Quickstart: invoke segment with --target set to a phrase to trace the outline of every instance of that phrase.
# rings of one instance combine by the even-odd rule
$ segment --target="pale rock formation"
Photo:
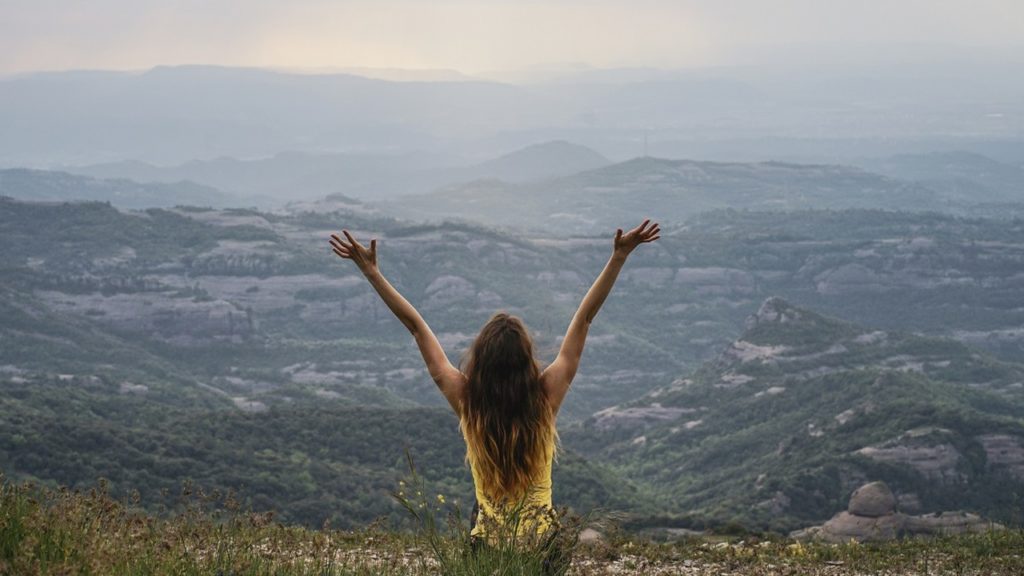
[[[619,427],[635,428],[644,428],[656,422],[679,419],[680,415],[697,412],[692,408],[666,407],[657,402],[646,406],[626,407],[612,407],[599,411],[593,415],[595,428],[603,430]]]
[[[1019,479],[1024,480],[1024,438],[1003,434],[990,434],[976,437],[983,447],[989,467],[1003,467],[1012,475]]]
[[[960,511],[945,512],[915,516],[896,511],[897,498],[884,482],[871,482],[854,491],[846,511],[840,512],[823,524],[792,532],[790,536],[796,539],[814,539],[828,542],[869,541],[884,541],[906,536],[923,535],[946,535],[1004,529],[1001,525],[990,522],[977,515]]]
[[[855,453],[877,461],[904,465],[914,469],[930,480],[941,482],[960,482],[964,477],[958,468],[963,456],[951,443],[942,439],[943,430],[923,429],[907,431],[899,437],[880,444],[859,449]]]
[[[770,297],[764,301],[756,313],[746,319],[745,326],[748,331],[761,323],[786,323],[795,321],[800,319],[800,312],[788,305],[783,299],[776,297]]]

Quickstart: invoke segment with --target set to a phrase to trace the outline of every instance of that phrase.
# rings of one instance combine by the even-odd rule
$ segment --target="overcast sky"
[[[443,68],[471,73],[581,62],[598,67],[629,66],[681,67],[726,64],[749,60],[769,46],[786,44],[877,45],[896,43],[964,45],[978,47],[1024,46],[1024,0],[463,0],[0,0],[0,73],[77,68],[142,69],[161,64],[212,64],[294,68],[355,67]]]

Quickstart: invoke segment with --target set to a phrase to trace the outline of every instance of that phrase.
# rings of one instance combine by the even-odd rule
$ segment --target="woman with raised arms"
[[[331,236],[330,243],[337,256],[353,261],[392,312],[412,334],[432,379],[458,416],[477,498],[472,535],[477,542],[487,542],[489,533],[508,520],[510,510],[524,511],[526,521],[518,522],[516,531],[531,530],[543,535],[553,528],[551,468],[557,445],[556,417],[580,364],[588,330],[631,252],[640,245],[659,239],[659,225],[648,220],[625,234],[622,229],[616,231],[611,257],[586,294],[569,325],[556,358],[542,370],[528,332],[521,319],[499,311],[485,323],[466,354],[461,370],[450,362],[438,340],[418,311],[385,279],[377,265],[377,239],[371,240],[368,248],[356,240],[347,230]]]

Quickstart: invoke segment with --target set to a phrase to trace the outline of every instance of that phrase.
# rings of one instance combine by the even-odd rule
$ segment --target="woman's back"
[[[552,496],[552,466],[556,449],[556,435],[550,435],[550,441],[546,443],[543,465],[537,472],[534,480],[523,495],[517,498],[507,498],[497,501],[487,495],[484,490],[483,472],[481,468],[479,457],[473,449],[474,443],[467,441],[467,455],[473,479],[478,510],[471,533],[475,537],[487,538],[493,530],[508,530],[510,534],[513,527],[508,523],[514,523],[517,536],[546,532],[554,523]]]

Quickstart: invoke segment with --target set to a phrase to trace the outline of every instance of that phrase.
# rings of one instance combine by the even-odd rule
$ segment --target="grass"
[[[231,494],[205,494],[186,486],[160,514],[145,514],[133,499],[116,500],[108,494],[103,483],[87,491],[74,491],[7,482],[0,475],[0,574],[5,575],[310,575],[324,576],[375,575],[502,575],[539,574],[537,548],[497,545],[489,552],[472,554],[461,517],[445,517],[445,522],[437,523],[437,511],[453,512],[440,499],[411,482],[405,486],[418,496],[406,500],[420,516],[416,531],[394,531],[375,524],[356,531],[336,530],[326,526],[318,531],[276,523],[272,514],[240,510]],[[572,562],[568,576],[617,574],[858,575],[862,574],[955,575],[1024,575],[1024,532],[1012,530],[930,539],[912,539],[880,544],[840,544],[800,543],[772,536],[748,536],[742,539],[708,536],[659,543],[607,528],[605,540],[595,544],[576,543],[573,527],[571,534]]]
[[[442,493],[430,498],[431,492],[416,471],[411,455],[406,453],[410,474],[408,482],[401,480],[399,490],[393,495],[414,521],[417,539],[423,542],[432,555],[433,564],[441,574],[503,576],[524,576],[540,574],[547,576],[563,576],[569,568],[572,556],[579,546],[579,536],[587,520],[569,512],[567,508],[556,510],[529,510],[523,500],[506,512],[501,520],[485,517],[477,518],[486,532],[486,536],[472,536],[472,527],[465,519],[458,501],[449,502]],[[537,521],[552,527],[541,532],[536,530]],[[438,523],[439,518],[443,518],[446,522]]]

